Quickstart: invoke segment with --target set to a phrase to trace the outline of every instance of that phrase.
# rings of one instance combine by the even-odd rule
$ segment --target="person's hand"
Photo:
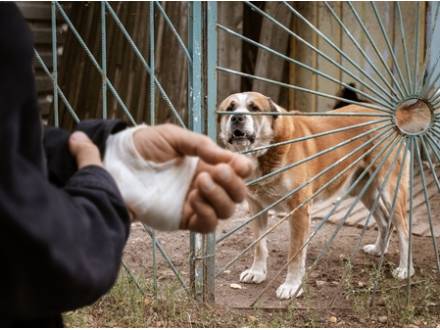
[[[69,138],[69,150],[76,160],[78,168],[79,169],[90,165],[103,166],[99,149],[97,147],[89,138],[85,133],[79,131],[75,131]]]
[[[160,163],[185,156],[196,156],[200,158],[192,183],[185,200],[180,228],[206,233],[214,230],[219,219],[225,219],[233,215],[235,204],[244,201],[247,190],[243,179],[250,175],[252,168],[250,161],[244,156],[222,149],[207,137],[170,124],[165,124],[152,127],[147,126],[136,131],[133,137],[135,148],[144,159]]]

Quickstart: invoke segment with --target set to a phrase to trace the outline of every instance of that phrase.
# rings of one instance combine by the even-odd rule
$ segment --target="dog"
[[[348,116],[303,116],[297,111],[295,116],[277,115],[287,112],[268,97],[256,92],[245,92],[230,95],[219,104],[218,110],[231,113],[222,115],[219,119],[219,140],[227,149],[237,152],[241,152],[275,143],[371,121],[372,117]],[[311,202],[304,202],[373,145],[369,144],[362,149],[307,185],[277,207],[276,212],[287,212],[299,208],[289,217],[290,231],[290,239],[288,255],[289,264],[285,281],[276,291],[277,298],[290,299],[300,287],[305,273],[306,259],[306,249],[301,249],[308,237],[311,220]],[[311,178],[324,169],[340,160],[351,151],[378,133],[372,132],[365,136],[348,144],[249,187],[248,202],[250,211],[254,214]],[[257,178],[289,164],[306,158],[365,132],[379,124],[370,125],[290,144],[281,145],[247,154],[255,165],[252,178]],[[377,256],[386,252],[389,242],[386,232],[389,216],[399,173],[403,162],[403,152],[393,166],[392,161],[397,151],[396,147],[374,178],[370,187],[360,200],[367,208],[371,209],[386,174],[391,171],[390,177],[382,192],[379,206],[373,214],[378,227],[378,235],[375,243],[363,246],[363,252]],[[408,227],[407,223],[408,169],[406,160],[392,223],[396,228],[399,236],[400,264],[392,273],[396,278],[404,279],[415,274],[411,259],[410,264],[410,275],[407,271],[408,259]],[[348,170],[318,195],[321,200],[334,197],[345,191],[350,184],[357,178],[382,148],[378,147]],[[255,245],[253,265],[240,274],[240,281],[247,283],[261,283],[266,279],[268,252],[266,239],[264,238]],[[255,219],[251,224],[256,238],[265,232],[268,222],[267,213]],[[376,112],[374,110],[356,105],[346,105],[331,112]],[[350,194],[357,195],[379,162],[377,160],[368,173]],[[272,112],[274,115],[245,115],[252,112]],[[387,139],[383,146],[399,133],[395,130]],[[300,288],[296,296],[303,294]]]

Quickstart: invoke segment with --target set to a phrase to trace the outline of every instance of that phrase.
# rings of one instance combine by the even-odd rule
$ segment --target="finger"
[[[245,156],[238,154],[234,154],[234,155],[233,159],[229,162],[229,164],[239,176],[243,178],[247,178],[252,173],[254,166],[250,159],[249,159]]]
[[[209,204],[214,210],[218,218],[223,219],[229,218],[233,214],[235,207],[235,203],[231,199],[224,189],[213,181],[208,173],[202,172],[196,179],[196,186],[199,190],[201,197],[209,203]]]
[[[73,133],[69,138],[69,149],[71,153],[75,158],[79,169],[91,165],[102,166],[102,163],[99,150],[95,144],[91,141],[85,133],[77,131]]]
[[[206,233],[214,231],[217,225],[218,221],[216,214],[212,207],[201,197],[199,193],[195,193],[190,201],[191,206],[195,213],[190,217],[188,224],[188,229],[202,233]]]
[[[186,198],[183,206],[182,215],[182,220],[180,224],[180,229],[188,229],[190,219],[194,213],[194,211],[192,208],[191,203],[190,201],[196,197],[197,191],[196,189],[192,189],[188,194]]]
[[[247,193],[247,188],[244,182],[234,171],[229,165],[225,164],[220,164],[215,166],[214,167],[211,176],[214,180],[228,195],[234,202],[238,203],[242,202],[245,198]]]
[[[235,172],[237,174],[243,179],[249,177],[253,170],[253,165],[251,161],[244,156],[237,154],[235,154],[230,162],[227,163]],[[198,164],[197,171],[198,173],[203,172],[207,172],[212,175],[216,167],[211,164],[207,163],[201,160]]]
[[[226,163],[230,162],[234,157],[234,153],[230,151],[223,149],[216,144],[209,138],[206,136],[192,132],[171,124],[163,125],[161,132],[163,136],[174,148],[181,156],[197,156],[206,162],[211,164]]]

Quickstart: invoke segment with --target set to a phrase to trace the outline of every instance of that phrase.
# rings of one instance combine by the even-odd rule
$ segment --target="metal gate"
[[[312,229],[301,250],[308,245],[344,202],[351,190],[358,189],[359,193],[348,206],[346,211],[310,268],[314,267],[326,253],[343,225],[351,215],[375,177],[388,160],[394,169],[397,162],[402,161],[395,189],[388,212],[391,218],[395,211],[397,198],[403,179],[405,166],[409,167],[409,203],[408,226],[412,230],[414,198],[414,181],[417,173],[420,177],[424,200],[437,266],[440,271],[439,254],[432,222],[433,217],[427,180],[431,180],[440,192],[440,186],[435,163],[440,161],[438,110],[440,102],[437,82],[440,77],[438,52],[440,39],[436,38],[439,6],[432,3],[414,3],[411,11],[403,12],[401,3],[387,4],[393,7],[393,36],[388,31],[389,16],[378,8],[383,5],[374,2],[362,4],[349,2],[336,6],[327,2],[320,4],[319,10],[325,19],[321,27],[303,10],[312,4],[282,2],[278,4],[283,12],[289,14],[294,23],[285,24],[276,14],[253,2],[233,3],[248,8],[267,25],[274,26],[273,33],[286,35],[297,51],[297,57],[286,54],[258,41],[217,19],[218,2],[188,2],[188,43],[177,31],[160,2],[149,2],[149,55],[142,53],[111,4],[107,2],[100,3],[100,59],[95,56],[73,24],[61,3],[52,1],[52,71],[36,50],[36,58],[53,83],[53,123],[58,126],[60,103],[64,104],[65,109],[76,122],[80,120],[59,84],[57,36],[57,19],[62,20],[78,41],[92,64],[101,76],[102,96],[102,118],[108,118],[108,95],[115,99],[119,110],[132,124],[136,122],[108,75],[107,69],[108,52],[107,26],[109,19],[115,24],[148,75],[149,85],[145,96],[151,110],[142,120],[155,125],[156,93],[163,100],[179,124],[217,139],[217,116],[229,116],[228,112],[216,112],[218,92],[223,95],[225,91],[218,88],[217,83],[226,74],[250,81],[257,81],[291,91],[286,107],[300,107],[305,102],[314,110],[306,113],[286,112],[281,116],[314,116],[324,118],[340,116],[369,118],[367,122],[261,146],[258,151],[306,141],[363,127],[371,127],[366,133],[360,134],[311,156],[289,164],[248,182],[251,186],[318,158],[371,134],[375,135],[344,155],[340,162],[353,158],[342,172],[327,182],[299,205],[285,214],[242,251],[224,264],[215,264],[215,253],[221,253],[221,248],[215,247],[276,206],[289,199],[328,171],[334,169],[334,164],[290,190],[279,199],[250,215],[234,229],[220,236],[191,234],[190,243],[190,277],[189,286],[151,229],[144,228],[153,241],[153,261],[155,265],[157,248],[169,265],[184,289],[190,291],[200,300],[211,302],[215,300],[215,277],[221,275],[247,252],[288,219],[301,207],[308,205],[323,191],[367,155],[376,152],[375,156],[360,175],[332,205],[319,222]],[[188,67],[187,100],[188,118],[186,122],[155,74],[155,13],[161,15],[182,50]],[[276,58],[310,75],[317,83],[310,88],[308,79],[276,79],[219,64],[217,57],[219,47],[218,42],[225,34],[264,52],[268,58]],[[428,114],[429,120],[423,128],[416,130],[401,123],[396,111],[420,101]],[[382,193],[392,173],[388,170],[379,188],[379,193],[368,213],[356,247],[352,250],[352,256],[359,248],[368,224],[379,206]],[[374,112],[361,113],[342,112],[329,112],[327,99],[359,105]],[[341,86],[359,95],[363,101],[354,101],[334,94],[331,90],[335,86]],[[255,298],[255,303],[270,285],[288,267],[288,261]],[[245,113],[250,116],[273,116],[281,113]],[[391,234],[391,222],[387,223],[385,235],[387,240]],[[221,45],[225,53],[235,51],[228,45]],[[407,256],[411,256],[412,242],[410,234]],[[351,45],[349,50],[340,45],[342,39]],[[347,21],[347,14],[356,26],[356,32]],[[329,33],[329,25],[337,28],[338,34]],[[384,260],[384,253],[380,254],[379,273]],[[309,63],[309,54],[315,56],[315,63]],[[413,22],[415,30],[408,26],[404,22]],[[369,173],[369,179],[361,184],[362,179]],[[371,20],[374,20],[375,30],[371,30]],[[251,154],[257,150],[249,149],[244,152]],[[414,12],[412,19],[404,16]],[[122,264],[129,274],[131,269]],[[360,155],[360,150],[369,148]],[[314,98],[312,103],[308,94]],[[408,277],[408,294],[410,289]]]

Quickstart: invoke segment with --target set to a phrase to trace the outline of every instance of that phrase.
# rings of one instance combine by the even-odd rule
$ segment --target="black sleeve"
[[[77,168],[75,160],[69,151],[68,144],[69,133],[61,129],[50,127],[44,128],[44,147],[47,163],[47,170],[50,181],[59,187],[63,187],[67,181],[75,172]],[[118,120],[86,120],[79,123],[75,130],[84,131],[98,147],[103,158],[105,151],[105,144],[109,135],[116,133],[126,128],[126,124]]]
[[[102,167],[90,166],[75,172],[65,183],[62,189],[51,184],[47,179],[43,164],[42,135],[37,106],[32,66],[33,51],[30,33],[15,4],[0,4],[0,258],[1,262],[0,281],[0,320],[7,318],[42,318],[92,303],[111,287],[118,273],[123,249],[128,235],[129,219],[126,209],[113,179]],[[105,136],[105,128],[93,131],[97,134],[95,141],[99,141],[99,136]]]

